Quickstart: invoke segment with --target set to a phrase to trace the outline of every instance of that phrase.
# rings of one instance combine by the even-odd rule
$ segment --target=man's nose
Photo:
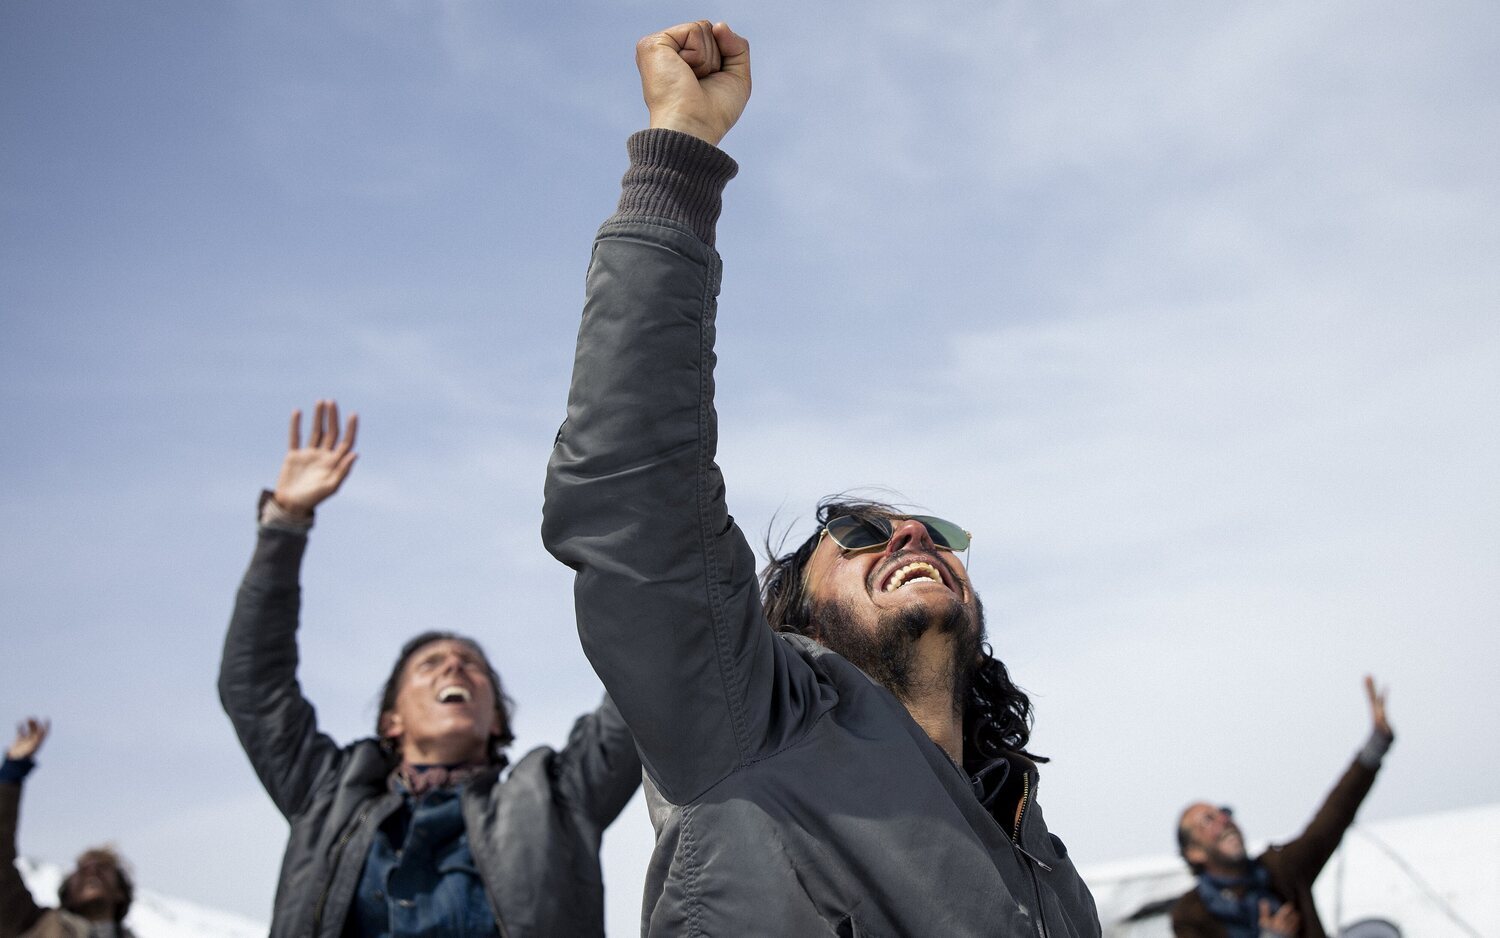
[[[930,551],[935,549],[927,528],[920,522],[913,519],[903,519],[893,522],[893,533],[885,551],[885,555],[893,555],[905,550],[917,550]]]

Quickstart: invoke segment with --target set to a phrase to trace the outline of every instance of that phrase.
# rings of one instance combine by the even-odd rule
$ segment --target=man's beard
[[[111,917],[124,899],[119,890],[106,887],[86,899],[76,898],[75,885],[71,876],[65,887],[66,898],[61,904],[65,910],[90,920],[101,920]]]
[[[1243,834],[1239,834],[1239,846],[1237,852],[1232,853],[1225,849],[1221,842],[1216,842],[1206,849],[1210,855],[1210,859],[1215,865],[1228,868],[1248,869],[1251,860],[1244,846]]]
[[[946,612],[935,614],[926,607],[914,606],[899,610],[878,612],[874,630],[862,628],[849,601],[831,601],[814,609],[812,617],[819,642],[848,660],[904,703],[912,700],[916,675],[916,651],[918,640],[929,631],[954,637],[950,663],[953,714],[961,720],[984,635],[983,608],[978,596],[972,593],[972,608],[955,599]]]

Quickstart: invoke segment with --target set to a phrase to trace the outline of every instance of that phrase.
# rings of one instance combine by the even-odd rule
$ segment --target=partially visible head
[[[58,894],[60,908],[93,921],[124,921],[133,899],[133,883],[123,860],[115,850],[107,846],[88,849],[77,858],[75,869],[61,882]]]
[[[376,731],[405,761],[453,764],[468,762],[506,763],[504,750],[513,740],[510,718],[513,704],[503,689],[499,676],[476,641],[465,636],[443,631],[426,631],[404,644],[383,689]]]
[[[1188,806],[1180,815],[1177,831],[1179,852],[1194,873],[1229,873],[1243,867],[1248,859],[1242,833],[1233,819],[1231,808],[1224,806],[1215,806],[1202,801]]]
[[[1003,665],[984,649],[984,610],[959,556],[950,547],[967,539],[943,533],[953,529],[922,522],[888,504],[833,495],[820,501],[816,515],[818,530],[793,551],[779,555],[767,544],[772,559],[762,573],[762,599],[768,621],[779,630],[800,633],[840,653],[901,699],[910,686],[918,639],[931,632],[952,638],[954,710],[964,718],[966,745],[982,744],[988,755],[997,747],[1022,751],[1029,737],[1030,704],[1024,693],[1011,683]],[[845,548],[828,532],[831,524],[856,527],[857,543],[872,542],[870,547]]]

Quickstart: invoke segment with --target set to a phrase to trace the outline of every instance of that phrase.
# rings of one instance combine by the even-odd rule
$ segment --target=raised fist
[[[675,26],[642,38],[636,45],[636,59],[642,82],[643,94],[650,113],[650,127],[680,130],[716,146],[741,115],[751,93],[749,43],[724,24],[704,20]]]

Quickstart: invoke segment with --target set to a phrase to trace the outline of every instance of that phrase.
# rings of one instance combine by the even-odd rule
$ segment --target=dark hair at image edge
[[[133,902],[134,892],[134,884],[125,861],[113,847],[107,845],[86,849],[79,857],[77,863],[81,864],[88,859],[106,859],[115,870],[121,901],[115,908],[113,918],[117,924],[123,922]],[[74,872],[62,880],[58,889],[58,901],[61,908],[68,911],[77,910],[70,898],[69,888],[77,872],[76,867]]]
[[[817,531],[792,551],[781,553],[785,545],[774,545],[768,530],[765,542],[766,555],[771,558],[761,574],[762,601],[766,618],[775,629],[811,637],[811,603],[806,588],[806,568],[829,520],[848,514],[861,519],[887,519],[906,514],[890,504],[838,494],[821,499],[816,510]],[[1007,749],[1041,763],[1049,760],[1026,750],[1034,717],[1032,705],[1026,693],[1011,680],[1005,665],[993,656],[988,645],[981,646],[980,659],[971,676],[963,717],[966,748],[973,754],[995,759]]]
[[[499,675],[481,646],[472,638],[449,631],[432,630],[419,634],[404,644],[384,686],[376,717],[376,734],[384,745],[396,752],[396,745],[382,735],[381,724],[386,713],[394,709],[402,675],[408,660],[422,648],[434,642],[448,640],[462,643],[474,649],[483,661],[494,692],[494,703],[499,716],[498,733],[492,737],[487,753],[490,762],[503,766],[509,763],[504,751],[514,740],[511,721],[515,702],[504,692]]]

